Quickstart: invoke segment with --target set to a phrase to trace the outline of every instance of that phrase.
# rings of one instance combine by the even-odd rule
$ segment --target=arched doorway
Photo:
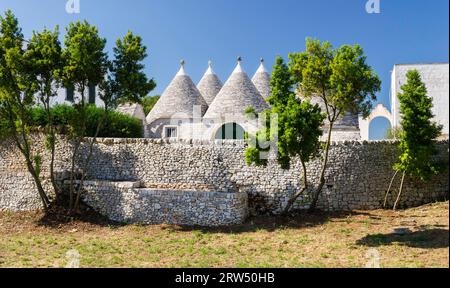
[[[216,133],[215,138],[215,139],[220,140],[243,140],[245,136],[245,130],[239,124],[235,123],[228,123],[221,126]]]
[[[369,126],[369,140],[376,140],[393,139],[389,135],[392,127],[390,122],[387,118],[380,116],[381,117],[376,117],[370,121]]]
[[[369,140],[371,139],[369,129],[370,129],[372,120],[376,119],[381,117],[386,119],[389,122],[388,125],[385,124],[380,127],[382,128],[378,130],[378,135],[377,135],[372,138],[379,138],[384,139],[384,134],[382,138],[380,133],[385,133],[385,131],[383,131],[383,127],[389,126],[387,127],[393,127],[393,119],[391,114],[387,108],[381,104],[378,104],[367,119],[364,119],[360,116],[359,123],[361,135],[362,140]],[[376,129],[378,129],[378,125],[374,125]]]

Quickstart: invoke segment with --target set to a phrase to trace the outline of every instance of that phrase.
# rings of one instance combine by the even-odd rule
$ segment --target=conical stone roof
[[[244,115],[246,109],[250,107],[254,108],[256,112],[260,112],[268,108],[268,105],[248,76],[242,68],[240,59],[239,58],[237,66],[216,97],[210,106],[207,112],[203,117],[207,119],[222,118],[228,115],[239,114]]]
[[[184,67],[184,61],[182,61],[180,69],[172,81],[163,93],[154,107],[147,117],[147,123],[151,123],[157,119],[169,119],[175,115],[183,115],[183,118],[193,118],[194,110],[194,106],[201,106],[201,111],[202,117],[208,108],[208,105],[191,79],[186,73]]]
[[[216,74],[213,70],[211,61],[209,61],[209,66],[207,70],[197,86],[198,89],[208,105],[210,105],[213,101],[224,85],[222,83]]]
[[[146,117],[143,106],[139,104],[135,103],[124,103],[126,104],[122,104],[117,107],[116,111],[123,114],[136,118],[140,120],[145,124],[146,122]]]
[[[252,79],[252,81],[259,92],[263,97],[265,99],[267,99],[271,94],[270,82],[271,78],[270,75],[266,69],[264,65],[264,59],[261,59],[261,63],[258,69]]]

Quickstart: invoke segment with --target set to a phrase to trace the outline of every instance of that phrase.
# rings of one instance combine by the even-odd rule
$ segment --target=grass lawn
[[[369,255],[379,254],[381,267],[449,267],[449,202],[444,202],[398,212],[380,210],[376,211],[356,211],[352,213],[307,215],[299,214],[288,218],[274,217],[259,217],[251,219],[246,224],[227,228],[208,229],[204,228],[189,228],[170,225],[142,226],[131,225],[124,226],[75,220],[67,223],[46,222],[42,212],[20,213],[0,212],[0,267],[65,267],[67,262],[66,254],[69,249],[77,249],[81,256],[81,267],[364,267],[369,260]],[[403,234],[394,233],[394,229],[401,227],[411,230]]]

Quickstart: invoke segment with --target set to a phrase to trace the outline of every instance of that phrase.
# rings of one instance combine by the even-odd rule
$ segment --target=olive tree
[[[306,99],[317,98],[322,102],[326,115],[326,126],[328,130],[325,145],[321,171],[317,188],[313,195],[310,209],[315,210],[320,195],[326,182],[326,172],[329,159],[329,153],[334,125],[346,113],[359,113],[366,117],[370,114],[372,107],[372,101],[376,100],[376,94],[381,88],[381,82],[371,67],[367,63],[367,58],[359,45],[344,45],[338,48],[333,48],[329,42],[323,42],[307,38],[306,43],[306,50],[299,53],[291,53],[289,66],[294,78],[297,91],[301,97]]]

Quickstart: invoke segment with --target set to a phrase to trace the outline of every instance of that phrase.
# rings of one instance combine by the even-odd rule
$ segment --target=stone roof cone
[[[270,82],[271,78],[270,74],[269,74],[264,65],[264,59],[261,58],[259,67],[252,79],[252,81],[264,99],[267,99],[271,94]]]
[[[256,112],[260,112],[268,108],[268,105],[248,76],[243,69],[241,65],[241,59],[239,56],[237,66],[216,97],[210,106],[207,112],[204,116],[204,118],[211,119],[223,117],[230,114],[240,114],[244,115],[245,111],[248,107],[253,107]]]
[[[137,118],[141,120],[145,121],[146,119],[143,106],[139,104],[135,103],[124,103],[126,104],[122,104],[117,107],[116,111],[129,116]]]
[[[208,105],[210,105],[224,85],[222,83],[212,68],[212,63],[210,60],[208,63],[208,68],[204,75],[197,86],[198,89]]]
[[[202,117],[208,108],[208,105],[195,85],[189,76],[186,74],[184,66],[185,62],[181,60],[181,66],[175,77],[163,93],[154,107],[147,117],[147,123],[150,123],[157,119],[163,119],[161,118],[169,119],[174,115],[186,115],[183,117],[189,118],[193,117],[194,106],[201,106],[201,111]]]

